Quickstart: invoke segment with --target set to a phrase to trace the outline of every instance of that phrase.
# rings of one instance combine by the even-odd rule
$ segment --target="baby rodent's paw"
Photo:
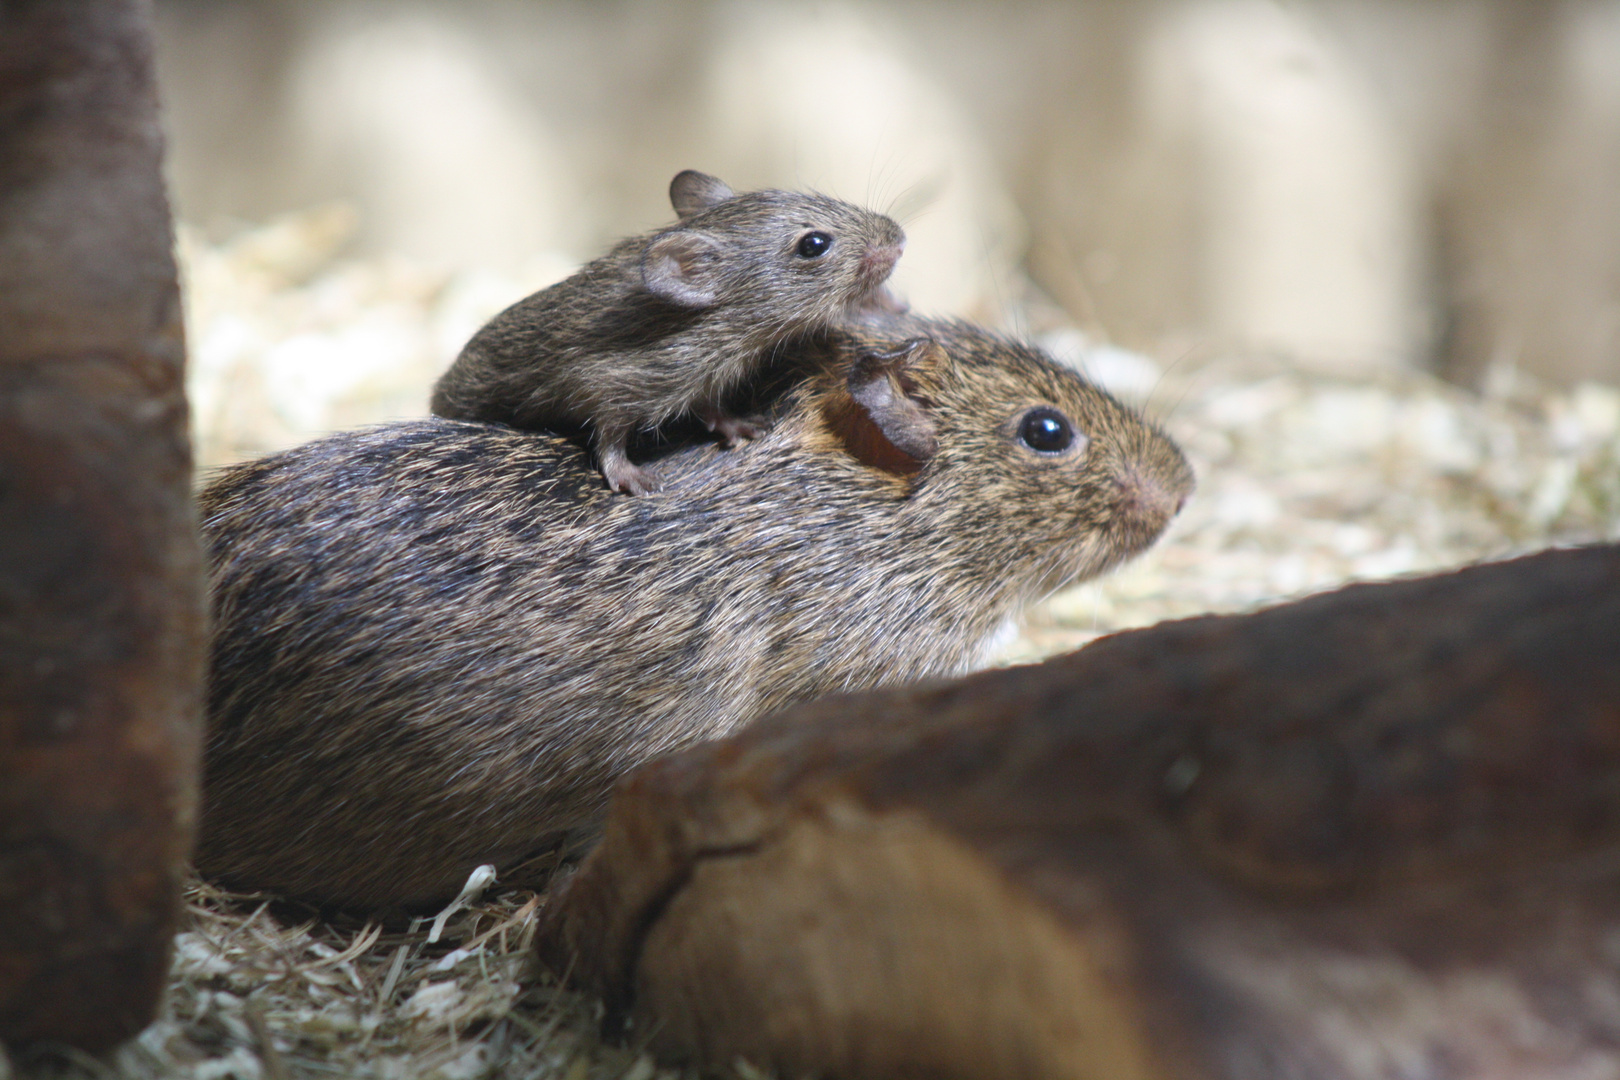
[[[652,475],[624,458],[608,458],[602,462],[601,469],[610,489],[624,494],[638,496],[654,493],[660,490],[661,485]]]
[[[724,446],[730,448],[740,441],[754,439],[766,433],[771,425],[762,417],[740,417],[730,416],[717,411],[702,411],[700,417],[710,431],[719,435]]]

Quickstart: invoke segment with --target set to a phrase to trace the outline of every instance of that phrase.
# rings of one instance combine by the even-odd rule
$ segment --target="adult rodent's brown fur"
[[[549,435],[435,418],[341,434],[223,471],[200,496],[212,577],[214,630],[199,869],[234,883],[349,906],[421,904],[452,896],[473,867],[491,861],[509,881],[514,868],[594,829],[614,779],[653,756],[727,733],[749,718],[828,693],[957,674],[975,664],[1010,616],[1061,585],[1103,572],[1156,539],[1192,489],[1191,471],[1173,443],[1137,414],[1035,351],[968,326],[903,319],[802,343],[788,363],[804,373],[775,403],[773,428],[739,450],[692,444],[650,464],[665,493],[625,500],[602,488],[580,446]]]
[[[681,219],[675,226],[625,240],[572,276],[505,309],[474,335],[434,389],[431,411],[443,417],[499,422],[522,428],[590,425],[596,457],[610,487],[636,495],[652,490],[655,479],[626,458],[626,443],[638,429],[654,428],[692,410],[727,441],[759,434],[757,424],[727,415],[724,399],[792,336],[829,327],[854,306],[875,302],[904,245],[903,231],[887,216],[827,197],[775,190],[736,194],[716,178],[688,169],[671,181],[671,200]]]

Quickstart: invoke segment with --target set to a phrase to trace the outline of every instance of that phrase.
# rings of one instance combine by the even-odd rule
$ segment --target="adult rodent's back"
[[[1007,618],[1057,586],[1098,573],[1152,543],[1191,490],[1191,474],[1175,445],[1135,413],[1034,351],[967,326],[905,319],[801,344],[786,362],[803,376],[776,402],[773,430],[738,451],[690,445],[648,465],[667,486],[663,494],[624,500],[601,488],[577,444],[497,426],[431,419],[342,434],[224,471],[201,495],[215,616],[199,869],[239,884],[353,906],[427,903],[454,893],[473,866],[493,861],[505,877],[594,828],[613,779],[652,756],[727,732],[751,717],[830,692],[956,674],[976,663]]]

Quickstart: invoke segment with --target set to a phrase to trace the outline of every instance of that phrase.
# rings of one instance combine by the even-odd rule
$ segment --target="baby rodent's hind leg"
[[[769,430],[769,423],[762,417],[737,417],[727,414],[717,405],[710,404],[697,407],[695,411],[707,428],[721,437],[723,444],[729,448],[741,440],[757,438]]]
[[[603,426],[599,425],[593,438],[593,445],[600,468],[611,489],[630,495],[645,495],[659,490],[660,484],[649,474],[629,460],[626,454],[626,445],[631,432],[631,427],[618,425]]]

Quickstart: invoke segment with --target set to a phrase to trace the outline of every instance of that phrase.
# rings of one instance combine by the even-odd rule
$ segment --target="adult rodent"
[[[443,417],[504,423],[521,428],[590,426],[596,458],[609,487],[635,495],[654,490],[655,480],[626,457],[626,444],[637,429],[654,428],[691,410],[728,443],[759,434],[758,423],[728,414],[724,399],[792,336],[829,327],[853,307],[884,304],[882,287],[904,248],[904,233],[894,221],[879,213],[824,196],[774,190],[737,194],[715,177],[687,169],[673,179],[669,193],[680,220],[675,226],[625,240],[572,276],[505,309],[474,335],[433,389],[431,411]]]
[[[507,881],[539,854],[577,847],[597,824],[614,779],[649,758],[729,732],[750,718],[828,693],[958,674],[976,664],[1009,618],[1059,586],[1103,572],[1157,539],[1192,489],[1192,474],[1177,446],[1141,416],[1038,352],[967,325],[900,318],[801,341],[767,433],[735,451],[698,441],[648,464],[665,493],[623,500],[600,485],[581,446],[549,435],[435,417],[340,434],[222,471],[199,497],[211,565],[213,636],[198,869],[232,883],[352,907],[425,904],[454,894],[474,866],[493,862]]]

